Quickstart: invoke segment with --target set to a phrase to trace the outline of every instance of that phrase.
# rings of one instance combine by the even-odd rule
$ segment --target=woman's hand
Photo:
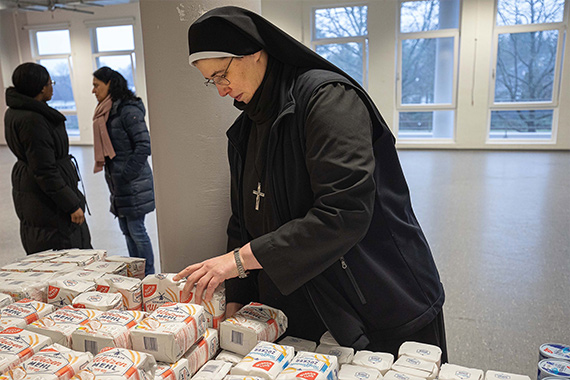
[[[79,207],[76,211],[71,214],[71,221],[76,224],[80,225],[84,223],[85,219],[84,213],[82,209],[80,208]]]

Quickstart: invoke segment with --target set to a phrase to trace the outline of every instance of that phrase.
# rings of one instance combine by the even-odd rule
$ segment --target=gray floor
[[[450,361],[455,364],[486,370],[490,369],[522,374],[535,378],[539,344],[546,342],[570,342],[570,152],[410,151],[400,151],[400,158],[410,186],[415,210],[433,250],[447,294],[444,311],[446,319]],[[126,247],[118,226],[108,210],[108,195],[102,174],[92,175],[92,148],[72,147],[72,153],[78,158],[85,181],[93,215],[88,218],[95,246],[107,248],[111,253],[126,254]],[[14,160],[6,146],[0,149],[0,265],[24,255],[18,236],[18,222],[14,212],[10,192],[10,171]],[[156,220],[154,213],[149,216],[147,225],[153,244],[157,245]]]

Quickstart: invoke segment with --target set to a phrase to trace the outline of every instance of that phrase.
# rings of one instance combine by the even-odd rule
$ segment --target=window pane
[[[98,52],[106,52],[128,50],[134,50],[133,25],[125,25],[124,26],[96,27],[96,40]]]
[[[552,134],[553,110],[515,110],[511,111],[491,111],[490,139],[550,139]]]
[[[363,85],[363,66],[364,48],[362,43],[350,42],[351,43],[335,44],[316,45],[316,52],[323,57],[343,70],[362,85]]]
[[[543,101],[552,101],[558,34],[557,30],[523,33],[499,34],[496,72],[495,95],[495,102],[520,102]]]
[[[459,24],[459,18],[460,0],[423,0],[421,1],[409,1],[401,3],[400,14],[400,29],[401,33],[405,33],[426,31],[453,28],[458,28]]]
[[[367,6],[356,6],[352,7],[328,8],[315,10],[315,38],[331,38],[346,37],[363,36],[367,35]]]
[[[402,57],[401,76],[402,80],[401,89],[401,104],[451,104],[453,99],[454,51],[454,37],[446,38],[418,39],[402,40]]]
[[[398,138],[416,139],[427,138],[453,138],[454,132],[454,125],[455,111],[448,111],[413,112],[399,112],[399,123]]]
[[[69,63],[68,59],[43,59],[39,60],[39,64],[43,65],[48,71],[52,80],[53,80],[57,83],[53,87],[54,89],[53,98],[47,103],[52,107],[58,110],[75,110],[76,108],[71,81]]]
[[[563,22],[564,0],[498,0],[497,11],[497,25],[508,25],[529,24],[544,23]]]
[[[80,137],[79,127],[78,123],[78,119],[76,115],[66,115],[66,129],[69,137]]]
[[[107,66],[120,73],[124,76],[127,81],[129,88],[135,93],[135,89],[133,77],[133,71],[134,71],[132,66],[131,55],[114,55],[112,56],[102,56],[97,58],[97,67],[99,68],[105,66]]]
[[[40,55],[61,54],[68,54],[71,52],[70,43],[70,39],[69,30],[52,30],[50,31],[37,31],[36,34],[38,54]]]

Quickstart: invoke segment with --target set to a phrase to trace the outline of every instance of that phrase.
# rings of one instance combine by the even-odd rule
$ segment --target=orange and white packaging
[[[106,347],[114,347],[131,349],[132,345],[130,335],[130,329],[146,317],[146,313],[139,311],[112,310],[102,314],[94,319],[89,321],[72,332],[71,340],[73,350],[86,351],[93,353],[97,353],[102,349]]]
[[[142,284],[141,280],[124,276],[110,274],[106,274],[95,281],[96,283],[96,290],[103,293],[120,293],[122,296],[122,300],[124,307],[128,310],[142,310]]]
[[[47,302],[47,294],[48,286],[47,282],[39,282],[19,280],[11,280],[9,281],[4,281],[0,282],[0,292],[11,296],[16,301],[24,299],[29,299],[41,302]]]
[[[76,255],[74,256],[80,255],[84,255],[93,256],[95,259],[95,261],[104,261],[107,255],[107,251],[106,250],[98,249],[67,249],[66,252],[67,255]]]
[[[263,380],[262,378],[254,376],[235,375],[228,375],[224,377],[223,380]]]
[[[0,310],[0,320],[4,323],[13,323],[16,327],[26,326],[42,318],[55,311],[55,307],[49,304],[28,299],[24,299],[13,303],[1,309]]]
[[[27,329],[36,333],[49,336],[53,342],[67,347],[71,347],[71,338],[72,334],[77,328],[102,314],[102,312],[97,310],[83,309],[79,309],[68,307],[64,307],[28,325]]]
[[[220,324],[220,344],[222,348],[230,351],[245,355],[253,349],[259,341],[275,342],[285,331],[287,327],[287,318],[283,312],[277,309],[258,303],[251,303],[246,305],[232,316],[224,321]]]
[[[184,356],[188,361],[188,365],[191,374],[195,374],[201,366],[202,366],[216,354],[219,349],[219,342],[218,331],[214,329],[207,329],[202,338],[191,347]]]
[[[206,332],[206,326],[205,313],[203,307],[199,305],[183,303],[171,303],[161,307],[156,310],[148,317],[144,319],[131,330],[131,337],[133,345],[133,349],[154,355],[157,360],[169,363],[174,363]]]
[[[365,350],[361,350],[356,352],[352,361],[353,365],[368,367],[378,370],[383,377],[391,367],[394,361],[394,357],[391,353],[387,353],[375,352]]]
[[[391,370],[401,373],[406,374],[425,379],[429,380],[433,380],[437,376],[439,372],[439,368],[436,363],[422,359],[406,355],[402,355],[395,361],[391,368]]]
[[[200,369],[192,378],[192,380],[223,380],[230,371],[232,367],[231,364],[220,360],[210,360],[200,368]]]
[[[4,373],[3,378],[7,380],[69,380],[87,366],[94,356],[90,353],[80,352],[74,351],[58,344],[53,344],[44,348],[25,361],[15,368]]]
[[[108,274],[112,274],[125,276],[127,275],[126,264],[124,263],[116,262],[98,261],[90,264],[84,267],[85,270],[107,273]]]
[[[190,298],[186,299],[181,299],[181,295],[185,284],[185,279],[174,281],[173,277],[177,274],[173,273],[160,273],[146,276],[142,281],[143,311],[152,312],[167,303],[186,303],[190,301]]]
[[[104,272],[100,272],[90,271],[84,269],[80,269],[72,272],[66,273],[62,276],[59,278],[64,279],[69,279],[87,281],[91,281],[95,282],[98,279],[105,275],[105,273]]]
[[[338,369],[338,364],[336,356],[327,355],[311,352],[299,351],[287,367],[277,376],[276,380],[304,379],[321,380],[330,380],[337,379]]]
[[[155,376],[157,365],[155,360],[152,355],[122,348],[113,348],[109,347],[101,350],[87,366],[87,367],[76,376],[74,380],[100,380],[104,379],[125,380],[153,380]]]
[[[141,280],[145,278],[145,271],[146,259],[142,258],[122,256],[116,255],[107,256],[105,260],[111,262],[121,262],[126,264],[127,276],[129,277],[141,279]]]
[[[293,347],[281,345],[264,341],[260,341],[242,360],[231,369],[231,375],[242,375],[257,376],[267,380],[275,380],[282,371],[287,368],[295,356]]]
[[[0,308],[2,308],[11,304],[14,302],[13,298],[9,295],[2,293],[0,293]]]
[[[332,355],[337,357],[339,366],[345,364],[350,364],[354,357],[354,349],[351,347],[345,347],[337,345],[332,345],[321,343],[314,352],[328,355]]]
[[[223,282],[214,292],[212,299],[207,302],[203,300],[201,304],[204,308],[206,312],[206,317],[207,323],[209,328],[214,328],[219,330],[221,322],[224,320],[225,316],[225,305],[226,307],[225,289]],[[195,303],[196,295],[196,288],[194,287],[190,296],[190,300],[187,302]]]
[[[40,264],[33,269],[33,271],[38,272],[62,273],[67,273],[72,272],[78,270],[78,266],[74,263],[52,262],[46,262]]]
[[[0,373],[4,373],[8,370],[13,368],[32,356],[43,348],[52,344],[51,338],[15,327],[10,327],[0,332]]]
[[[82,308],[98,310],[105,312],[106,311],[113,310],[124,309],[122,298],[122,295],[118,293],[103,293],[96,291],[91,291],[82,293],[73,299],[72,307],[77,308]]]
[[[9,264],[8,264],[1,267],[0,270],[4,271],[23,272],[28,272],[32,270],[34,268],[40,265],[39,263],[33,262],[17,262]]]
[[[186,358],[182,358],[173,364],[159,362],[157,365],[157,369],[155,375],[155,380],[189,380],[191,375],[188,366],[188,362]]]
[[[441,360],[442,350],[437,346],[428,344],[409,341],[405,341],[400,347],[398,353],[398,357],[405,355],[432,362],[437,363],[438,369],[441,364]]]
[[[73,301],[79,294],[91,291],[95,291],[96,287],[94,281],[88,281],[72,279],[60,279],[62,278],[50,281],[48,291],[48,303],[58,307],[68,306],[72,305]]]
[[[71,254],[67,253],[66,255],[55,258],[49,261],[55,263],[67,263],[74,264],[78,267],[84,267],[96,261],[97,255],[96,253],[90,254]]]

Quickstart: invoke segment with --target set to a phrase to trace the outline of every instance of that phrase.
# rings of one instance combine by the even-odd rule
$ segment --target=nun
[[[429,245],[413,212],[409,192],[395,148],[395,138],[368,94],[355,80],[256,13],[237,7],[220,7],[207,12],[190,26],[188,34],[190,64],[200,71],[207,87],[233,99],[233,106],[243,111],[227,131],[231,184],[231,215],[227,230],[228,238],[227,253],[189,266],[177,274],[176,279],[187,277],[184,293],[188,294],[196,284],[197,301],[210,300],[216,287],[225,282],[228,317],[248,302],[259,302],[282,310],[288,317],[287,335],[317,341],[327,329],[340,345],[362,350],[389,352],[397,356],[399,346],[406,340],[438,345],[443,351],[442,361],[448,361],[443,314],[444,291]]]

